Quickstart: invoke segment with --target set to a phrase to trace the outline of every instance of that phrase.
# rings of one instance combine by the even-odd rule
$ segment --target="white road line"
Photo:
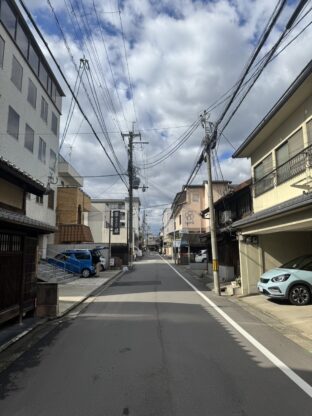
[[[212,301],[200,291],[172,266],[169,262],[162,258],[165,263],[174,270],[176,274],[180,277],[200,296],[217,312],[234,328],[246,339],[257,349],[270,361],[278,368],[291,380],[307,394],[312,399],[312,386],[310,385],[298,375],[283,362],[258,341],[230,317]]]

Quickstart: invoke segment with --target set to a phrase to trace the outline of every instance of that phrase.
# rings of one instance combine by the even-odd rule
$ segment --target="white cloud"
[[[159,127],[173,127],[191,125],[202,111],[207,108],[234,84],[242,72],[258,37],[264,28],[275,5],[270,0],[256,1],[244,0],[218,1],[164,0],[156,2],[145,0],[125,0],[122,4],[122,19],[126,43],[128,62],[133,86],[135,107],[142,136],[150,144],[136,147],[136,163],[140,165],[161,151],[165,152],[187,128],[156,130],[150,130]],[[71,50],[77,63],[85,55],[89,60],[107,129],[116,133],[110,135],[113,146],[125,172],[127,168],[126,151],[118,131],[119,127],[126,133],[131,127],[135,116],[132,102],[129,98],[129,84],[118,13],[106,13],[117,10],[117,2],[113,0],[109,2],[94,1],[103,25],[103,34],[110,61],[110,69],[93,8],[93,0],[83,1],[87,15],[80,22],[83,31],[88,23],[93,35],[93,43],[84,38],[83,49],[75,36],[73,25],[79,30],[74,14],[69,15],[63,0],[51,0],[66,33]],[[267,67],[224,133],[235,148],[244,140],[310,59],[306,46],[312,42],[312,32],[311,27]],[[140,174],[149,188],[147,193],[138,193],[145,206],[170,202],[186,181],[193,167],[203,133],[200,127],[180,150],[163,163],[147,171],[141,170]],[[70,146],[81,121],[81,115],[76,110],[63,151],[81,174],[115,173],[105,154],[99,147],[85,121],[80,131],[89,134],[78,134],[72,150]],[[29,6],[46,34],[52,50],[73,86],[76,75],[50,10],[45,2],[33,0]],[[221,165],[224,178],[237,183],[250,177],[249,161],[232,160],[233,147],[225,140],[221,140],[218,154],[223,155]],[[125,194],[126,188],[120,181],[113,186],[116,177],[85,180],[85,189],[93,196],[103,195],[119,197]],[[78,99],[98,132],[101,128],[82,89]],[[71,96],[68,92],[64,104],[62,127],[64,125]],[[279,34],[276,28],[263,51],[267,51]],[[211,120],[215,119],[224,107],[220,106],[211,114]],[[289,6],[281,19],[285,22],[290,14]],[[117,115],[112,112],[109,102],[111,96]],[[206,176],[202,170],[196,181],[201,182]],[[111,154],[107,143],[101,134],[106,149]],[[114,87],[116,82],[118,90],[118,96]]]

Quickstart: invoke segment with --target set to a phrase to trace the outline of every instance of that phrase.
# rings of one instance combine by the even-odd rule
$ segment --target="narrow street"
[[[106,289],[78,315],[69,316],[64,323],[24,354],[0,375],[0,412],[1,416],[183,416],[236,416],[241,415],[256,416],[265,415],[276,416],[311,415],[312,401],[307,393],[235,329],[209,304],[201,297],[156,253],[137,262],[134,271],[125,274]],[[210,292],[204,292],[221,309],[296,373],[303,380],[311,386],[312,382],[312,369],[311,356],[245,311],[224,299],[218,299]]]

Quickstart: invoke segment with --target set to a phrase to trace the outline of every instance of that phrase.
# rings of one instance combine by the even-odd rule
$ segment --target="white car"
[[[207,262],[207,249],[203,250],[202,249],[200,253],[195,255],[195,261],[196,263],[200,263]]]
[[[134,251],[133,256],[134,254],[134,260],[136,260],[136,258],[141,258],[143,255],[142,250],[135,246],[134,247]]]

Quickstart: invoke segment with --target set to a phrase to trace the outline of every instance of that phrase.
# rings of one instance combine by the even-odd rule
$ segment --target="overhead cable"
[[[116,171],[119,175],[120,179],[122,180],[128,190],[127,182],[124,179],[119,173],[114,163],[103,145],[92,124],[82,108],[80,103],[78,99],[74,93],[71,87],[60,66],[54,56],[47,42],[42,34],[40,30],[29,11],[22,0],[19,0],[27,16],[31,22],[35,29],[48,51],[69,90],[74,98],[79,109],[81,113],[84,117],[91,129],[98,142]],[[70,54],[70,55],[75,65],[73,56]],[[53,10],[53,7],[49,0],[47,0],[50,4]],[[77,70],[76,64],[75,66]]]

